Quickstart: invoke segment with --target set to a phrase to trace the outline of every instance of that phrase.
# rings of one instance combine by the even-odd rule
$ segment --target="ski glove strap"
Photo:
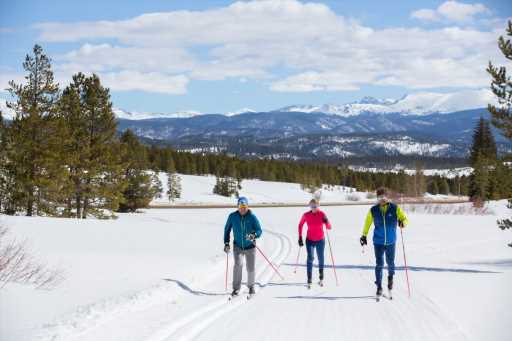
[[[361,235],[360,242],[361,246],[367,245],[367,237],[363,235],[362,237]]]

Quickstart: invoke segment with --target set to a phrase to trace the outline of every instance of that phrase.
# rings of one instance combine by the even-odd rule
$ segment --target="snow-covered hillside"
[[[20,285],[10,284],[0,290],[0,340],[18,341],[35,340],[115,341],[236,340],[256,341],[299,340],[365,340],[402,341],[421,340],[478,341],[483,340],[504,341],[510,339],[509,330],[512,271],[511,249],[505,245],[512,237],[496,227],[497,216],[452,216],[409,213],[411,224],[404,232],[411,291],[409,299],[403,263],[402,244],[397,244],[397,271],[393,301],[375,302],[374,265],[373,251],[368,247],[363,250],[359,244],[361,227],[369,206],[323,207],[333,226],[330,236],[337,275],[341,284],[336,285],[329,254],[326,247],[326,285],[308,290],[305,286],[305,251],[301,253],[297,267],[297,224],[305,208],[258,208],[254,209],[265,230],[257,245],[276,266],[285,279],[277,277],[259,253],[257,257],[257,295],[248,302],[244,297],[229,303],[224,285],[226,260],[222,242],[223,226],[230,209],[155,209],[136,214],[120,214],[117,220],[82,220],[0,216],[0,223],[11,228],[13,235],[20,240],[26,239],[36,257],[65,270],[66,280],[52,291],[36,290]],[[233,258],[229,255],[230,283]]]
[[[286,204],[298,204],[302,203],[306,206],[308,201],[312,198],[312,194],[302,189],[300,184],[292,183],[274,182],[255,180],[243,180],[241,186],[240,195],[248,197],[251,203],[258,204],[269,204],[273,203]],[[236,199],[213,194],[213,190],[216,180],[215,176],[206,176],[180,175],[181,178],[182,192],[181,198],[176,200],[173,204],[234,204]],[[366,193],[358,192],[351,188],[340,186],[323,186],[321,199],[323,203],[362,200],[366,200]],[[167,197],[164,194],[162,197],[153,201],[152,205],[169,205],[170,203]],[[167,173],[160,173],[159,178],[163,186],[163,193],[167,192]]]

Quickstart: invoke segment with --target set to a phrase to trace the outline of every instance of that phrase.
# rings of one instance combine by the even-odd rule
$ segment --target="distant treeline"
[[[377,187],[385,186],[398,193],[410,196],[421,196],[427,191],[434,194],[468,195],[469,178],[465,176],[458,176],[451,179],[439,176],[426,176],[421,163],[417,161],[414,175],[408,175],[403,170],[396,173],[388,172],[363,172],[351,170],[345,164],[335,165],[322,163],[281,161],[269,159],[243,160],[234,156],[207,154],[196,154],[185,152],[179,152],[169,147],[150,146],[146,147],[151,169],[161,172],[176,172],[184,174],[199,175],[211,174],[220,177],[229,177],[243,179],[258,179],[266,181],[292,182],[302,184],[304,188],[314,189],[322,184],[331,185],[341,185],[355,188],[360,191],[374,191]]]

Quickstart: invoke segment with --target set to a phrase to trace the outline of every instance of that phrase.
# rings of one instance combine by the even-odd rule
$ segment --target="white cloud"
[[[411,17],[417,19],[429,21],[436,21],[440,19],[435,10],[427,9],[421,9],[415,11],[411,13]]]
[[[447,1],[439,5],[436,10],[430,9],[423,9],[417,10],[411,13],[412,18],[428,21],[433,21],[446,20],[456,22],[465,22],[472,21],[477,14],[489,14],[490,10],[482,4],[478,3],[474,4],[470,4],[454,1]]]
[[[149,92],[154,92],[170,94],[182,94],[186,93],[186,88],[189,81],[187,77],[182,75],[174,76],[170,76],[156,72],[148,73],[142,73],[135,71],[123,71],[116,73],[106,73],[101,75],[101,79],[107,87],[120,91],[137,90]]]
[[[181,11],[144,14],[127,20],[68,23],[43,23],[35,26],[40,31],[39,40],[52,43],[65,42],[82,42],[82,47],[54,57],[56,73],[65,78],[78,71],[99,73],[113,90],[139,90],[179,94],[186,93],[189,81],[222,80],[227,78],[270,81],[271,90],[284,92],[335,91],[355,90],[366,84],[397,85],[415,89],[437,87],[485,87],[490,82],[484,68],[489,60],[502,61],[495,42],[504,29],[489,32],[454,27],[441,29],[397,28],[375,29],[338,15],[323,4],[303,3],[293,0],[262,0],[234,3],[230,6],[202,11]],[[470,12],[462,3],[464,15],[451,13],[449,9],[462,4],[450,1],[439,6],[435,13],[438,17],[458,19],[482,13],[483,9],[475,4]],[[415,15],[422,18],[435,17],[430,9]],[[285,76],[275,76],[276,69]]]

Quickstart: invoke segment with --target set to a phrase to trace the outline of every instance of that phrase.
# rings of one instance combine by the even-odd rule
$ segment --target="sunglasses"
[[[239,204],[238,207],[241,208],[248,208],[248,205],[244,204]]]
[[[377,200],[380,201],[388,201],[388,198],[384,195],[380,195],[382,196],[377,196]]]
[[[308,206],[312,209],[317,208],[318,208],[318,205],[312,204]]]

